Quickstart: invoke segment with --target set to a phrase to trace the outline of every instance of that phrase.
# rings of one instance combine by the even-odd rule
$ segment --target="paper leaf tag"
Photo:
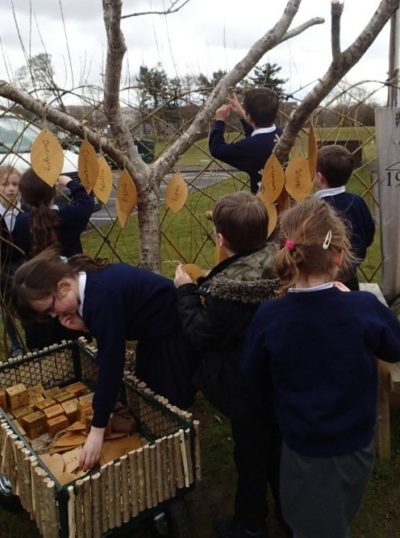
[[[265,200],[271,204],[276,201],[282,191],[284,187],[285,180],[285,176],[284,171],[280,162],[275,154],[271,154],[266,163],[263,170],[262,177],[262,181],[263,189],[265,193]]]
[[[112,171],[104,156],[100,155],[98,158],[98,174],[96,182],[93,189],[95,195],[103,204],[107,204],[112,190]]]
[[[121,228],[124,228],[130,214],[137,203],[137,192],[136,187],[128,171],[124,169],[121,174],[118,183],[116,195],[116,209],[118,218]]]
[[[308,161],[311,181],[313,181],[316,171],[317,158],[318,148],[314,129],[311,124],[309,131],[308,140]]]
[[[310,177],[309,165],[307,159],[298,155],[289,161],[288,165],[285,172],[286,179],[285,188],[289,195],[297,202],[304,200],[311,192],[313,186]]]
[[[198,278],[204,276],[204,272],[198,265],[194,264],[184,264],[183,267],[184,271],[189,275],[192,280],[192,281],[196,283]]]
[[[174,213],[178,213],[182,208],[187,200],[188,194],[188,188],[186,183],[181,173],[176,173],[171,179],[167,187],[165,194],[165,200],[167,207],[173,211]]]
[[[267,210],[268,216],[268,226],[267,237],[270,237],[272,233],[276,227],[277,223],[278,215],[276,206],[273,203],[269,203],[266,196],[266,191],[258,191],[257,196],[264,204]]]
[[[99,168],[96,152],[94,148],[91,143],[86,140],[84,140],[81,144],[79,152],[78,165],[79,176],[82,184],[87,192],[91,192],[96,182],[98,176]]]
[[[39,134],[32,144],[31,151],[31,165],[34,172],[50,186],[54,186],[58,178],[62,171],[64,160],[64,155],[61,145],[55,135],[47,128],[44,128]]]

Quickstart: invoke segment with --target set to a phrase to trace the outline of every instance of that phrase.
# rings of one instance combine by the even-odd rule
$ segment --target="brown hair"
[[[240,253],[253,252],[261,248],[265,245],[267,239],[268,217],[267,211],[263,203],[253,193],[241,191],[219,198],[216,202],[212,214],[212,219],[217,233],[221,233],[229,244],[230,249],[235,253]]]
[[[318,152],[316,170],[324,176],[329,187],[333,188],[345,185],[349,179],[354,169],[354,160],[352,155],[343,145],[327,145],[320,148]]]
[[[282,248],[277,254],[275,260],[275,269],[281,281],[280,294],[282,294],[295,283],[300,274],[308,276],[326,274],[330,275],[332,279],[336,277],[335,271],[336,265],[333,259],[334,254],[343,253],[343,259],[340,271],[341,275],[346,274],[350,269],[355,260],[351,252],[348,231],[344,222],[326,202],[313,198],[309,198],[283,213],[280,221],[279,236]]]
[[[34,311],[32,307],[32,302],[38,300],[48,297],[57,291],[58,283],[64,278],[75,278],[80,271],[96,271],[110,265],[109,261],[104,259],[94,259],[84,255],[80,254],[73,256],[68,260],[65,258],[58,256],[58,251],[53,247],[45,250],[19,267],[14,275],[13,282],[13,301],[17,312],[20,317],[24,319],[31,319],[42,320],[44,316]]]
[[[57,214],[51,207],[52,202],[55,197],[56,191],[55,186],[51,187],[44,181],[31,169],[31,168],[22,174],[20,181],[20,190],[22,203],[29,206],[30,210],[32,249],[31,255],[35,255],[48,247],[52,246],[60,249],[60,243],[58,235],[59,218]]]
[[[272,125],[275,120],[279,106],[279,98],[277,93],[271,89],[262,87],[264,88],[256,88],[246,92],[243,103],[243,107],[246,112],[254,123],[256,127],[268,127]]]

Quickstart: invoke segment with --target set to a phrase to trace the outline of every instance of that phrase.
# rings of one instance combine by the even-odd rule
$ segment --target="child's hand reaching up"
[[[193,283],[191,278],[187,272],[184,269],[182,264],[179,264],[176,269],[174,280],[174,284],[176,288],[178,288],[184,284]]]
[[[244,120],[246,119],[246,113],[243,107],[239,101],[237,95],[233,94],[232,98],[228,98],[228,103],[230,107],[232,112],[233,112],[240,118]]]
[[[63,313],[58,315],[59,322],[68,329],[73,330],[80,331],[89,332],[87,327],[83,319],[77,311],[73,313]]]
[[[220,107],[216,110],[215,116],[216,120],[220,120],[226,122],[228,121],[231,112],[231,108],[229,104],[225,104]]]

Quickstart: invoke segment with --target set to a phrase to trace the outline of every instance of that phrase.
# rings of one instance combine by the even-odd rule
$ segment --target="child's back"
[[[295,536],[306,536],[310,538],[348,538],[352,521],[359,507],[374,461],[373,437],[376,420],[377,374],[377,357],[390,362],[400,361],[400,323],[392,312],[367,292],[346,293],[337,288],[334,281],[340,267],[351,264],[350,247],[344,224],[327,203],[313,198],[283,213],[280,225],[281,250],[276,254],[275,267],[281,279],[281,292],[288,291],[286,296],[261,306],[254,317],[247,336],[242,366],[242,370],[255,386],[266,387],[273,385],[276,412],[283,439],[281,467],[281,498],[283,513]]]
[[[351,154],[345,147],[338,145],[329,145],[321,148],[318,153],[316,183],[320,190],[316,192],[315,197],[322,199],[332,206],[349,227],[351,248],[356,259],[352,269],[352,273],[345,282],[350,289],[359,289],[357,275],[357,268],[366,257],[367,248],[372,244],[375,232],[375,225],[369,209],[363,198],[356,194],[347,192],[345,186],[353,171],[353,158]]]
[[[228,105],[224,105],[216,111],[216,120],[209,139],[209,148],[212,156],[240,170],[248,173],[250,177],[250,188],[252,193],[257,193],[261,179],[261,172],[275,145],[282,129],[277,128],[274,123],[279,105],[279,100],[277,94],[268,88],[256,88],[246,93],[243,108],[235,98],[230,99]],[[246,138],[242,139],[237,142],[227,143],[224,137],[225,125],[232,110],[240,117]]]

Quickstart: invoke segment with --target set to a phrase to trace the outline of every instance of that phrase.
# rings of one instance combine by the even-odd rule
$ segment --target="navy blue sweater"
[[[373,438],[376,419],[377,383],[377,357],[390,362],[400,361],[400,323],[392,312],[368,292],[342,292],[335,288],[324,290],[289,294],[283,298],[265,303],[260,306],[249,328],[241,368],[251,382],[266,390],[273,390],[278,421],[284,440],[290,448],[305,456],[324,457],[350,453],[365,447]]]
[[[92,196],[87,193],[79,181],[72,180],[66,184],[71,193],[72,202],[62,207],[57,211],[60,220],[60,224],[57,231],[61,247],[61,255],[68,257],[82,252],[82,246],[80,238],[81,234],[86,228],[94,206],[94,200]],[[32,239],[30,230],[31,226],[31,216],[29,211],[25,211],[18,214],[13,234],[13,240],[15,244],[25,252],[25,258],[31,258],[32,243]]]
[[[138,340],[136,355],[136,367],[140,367],[142,362],[146,363],[161,385],[150,387],[161,392],[165,386],[163,393],[175,403],[181,403],[174,391],[177,386],[170,386],[177,381],[176,377],[171,378],[172,374],[184,376],[185,370],[185,361],[179,327],[178,313],[176,305],[176,290],[171,280],[151,272],[125,264],[115,264],[98,271],[88,272],[84,293],[83,318],[90,332],[97,339],[98,351],[97,359],[98,369],[98,377],[93,404],[94,411],[93,426],[104,427],[116,401],[123,376],[125,358],[126,340]]]
[[[272,133],[262,133],[251,136],[253,129],[246,123],[242,121],[245,132],[246,138],[242,139],[237,142],[227,143],[224,138],[225,122],[221,120],[216,120],[209,138],[209,149],[212,156],[240,170],[248,173],[250,177],[250,182],[251,192],[257,193],[258,189],[258,184],[261,180],[261,172],[267,160],[271,154],[277,140],[277,136],[281,135],[281,129],[277,128]]]
[[[351,233],[350,236],[351,247],[353,252],[360,262],[364,260],[366,256],[366,250],[373,242],[375,231],[375,225],[369,209],[363,198],[353,193],[345,192],[331,196],[324,196],[322,199],[332,206],[340,216],[348,225]]]

